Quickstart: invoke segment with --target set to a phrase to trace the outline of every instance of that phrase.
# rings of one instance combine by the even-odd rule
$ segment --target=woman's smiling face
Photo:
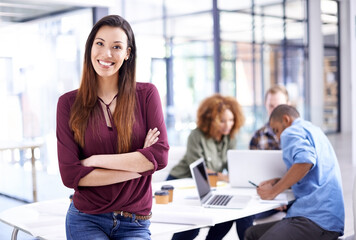
[[[127,36],[121,28],[117,27],[104,26],[99,29],[96,35],[92,46],[91,53],[91,59],[94,69],[100,78],[110,78],[114,77],[118,79],[119,70],[125,60],[127,60],[130,54],[130,49],[127,45]]]
[[[219,131],[221,135],[229,135],[233,126],[235,122],[234,116],[230,109],[226,109],[222,114],[220,118],[219,129],[221,131]]]

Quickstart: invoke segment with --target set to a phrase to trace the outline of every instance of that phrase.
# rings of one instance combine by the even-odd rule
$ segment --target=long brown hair
[[[244,123],[245,119],[243,113],[242,108],[235,98],[227,96],[225,97],[219,94],[214,94],[214,95],[203,100],[198,109],[197,114],[197,127],[208,137],[214,138],[218,136],[219,130],[219,124],[221,116],[228,108],[233,114],[234,116],[234,124],[229,135],[232,139]]]
[[[134,35],[130,25],[125,19],[117,15],[110,15],[103,18],[96,23],[92,29],[89,35],[85,46],[85,50],[83,70],[80,86],[74,103],[71,109],[70,126],[74,133],[74,138],[83,148],[85,144],[85,131],[87,127],[89,118],[94,112],[95,107],[97,103],[98,97],[97,95],[98,83],[97,75],[93,67],[91,60],[91,52],[94,39],[100,28],[104,26],[117,27],[121,28],[127,36],[127,47],[131,49],[129,58],[124,62],[119,70],[118,89],[118,95],[115,110],[113,115],[114,123],[120,136],[120,140],[118,142],[118,153],[129,152],[131,145],[131,139],[132,129],[134,122],[134,117],[136,85],[135,72],[136,74],[136,47]]]

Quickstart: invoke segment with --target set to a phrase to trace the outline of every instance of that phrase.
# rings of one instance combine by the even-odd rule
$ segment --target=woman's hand
[[[118,161],[116,159],[118,155],[116,154],[104,154],[100,155],[93,155],[85,159],[81,160],[81,164],[86,167],[92,167],[109,169],[116,170],[121,170],[135,172],[134,170],[130,169],[123,169],[121,164],[117,165]],[[154,128],[149,130],[146,136],[143,148],[145,148],[149,147],[157,142],[159,138],[158,137],[160,133],[157,128]],[[125,155],[123,154],[118,154],[121,155]]]
[[[94,162],[95,158],[94,156],[91,156],[85,159],[81,160],[81,164],[86,167],[92,167],[94,166]]]
[[[159,138],[158,137],[160,134],[160,130],[159,132],[157,128],[152,129],[154,130],[150,129],[148,132],[146,136],[143,148],[145,148],[149,147],[157,142]]]
[[[220,172],[218,172],[218,181],[230,182],[229,181],[229,175],[228,174],[224,174]]]
[[[222,181],[229,182],[229,176],[226,174],[220,173],[222,172],[217,172],[218,180],[218,181]],[[208,174],[211,173],[216,173],[216,172],[208,168],[206,170]]]

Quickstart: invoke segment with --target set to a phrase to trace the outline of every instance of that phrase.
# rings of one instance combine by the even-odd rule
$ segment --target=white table
[[[8,150],[12,151],[16,149],[22,150],[31,149],[31,163],[32,169],[31,167],[32,175],[32,189],[33,201],[37,203],[38,198],[37,197],[37,179],[36,175],[35,156],[34,152],[36,148],[40,148],[43,144],[43,140],[39,140],[35,141],[23,141],[15,142],[11,141],[7,142],[0,142],[0,151],[4,151]]]
[[[180,179],[166,182],[152,183],[153,192],[160,189],[162,185],[170,184],[174,186],[173,202],[166,205],[158,205],[154,203],[152,209],[151,229],[152,236],[165,235],[197,228],[212,226],[216,224],[229,221],[267,211],[283,205],[280,201],[261,201],[256,192],[256,188],[231,188],[226,182],[218,182],[218,187],[215,189],[220,193],[227,194],[246,195],[252,197],[250,201],[246,207],[242,209],[225,209],[207,208],[201,207],[196,188],[193,179]],[[292,191],[289,190],[285,193],[289,202],[295,199]]]
[[[161,187],[161,185],[168,184],[174,185],[175,189],[173,202],[165,205],[158,205],[154,202],[152,210],[153,215],[150,228],[152,239],[159,236],[166,236],[174,233],[197,228],[212,226],[218,223],[229,221],[269,210],[279,206],[279,203],[261,203],[257,197],[255,189],[251,188],[242,189],[238,188],[231,188],[226,184],[219,184],[217,189],[225,192],[242,194],[253,196],[246,208],[242,209],[213,209],[201,207],[197,195],[192,178],[158,183],[153,183],[153,192]],[[17,239],[17,235],[18,231],[23,231],[40,239],[61,240],[65,239],[65,216],[70,203],[69,198],[60,199],[33,203],[9,209],[0,213],[0,221],[14,227],[12,239]],[[293,199],[292,194],[289,198]]]

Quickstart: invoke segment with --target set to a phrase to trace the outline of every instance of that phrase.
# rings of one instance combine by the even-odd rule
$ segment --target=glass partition
[[[308,59],[307,8],[307,0],[256,0],[240,1],[218,0],[218,17],[212,8],[213,1],[201,0],[197,1],[151,0],[122,0],[122,15],[129,21],[134,31],[138,50],[137,67],[137,81],[146,82],[151,81],[156,85],[160,93],[169,132],[170,145],[185,145],[187,135],[195,126],[196,110],[201,100],[215,92],[215,86],[219,85],[221,94],[235,96],[244,107],[247,120],[243,130],[247,138],[267,120],[264,104],[264,92],[274,84],[281,84],[287,87],[293,103],[304,115],[305,103],[305,91]],[[12,101],[15,108],[22,110],[13,112],[22,115],[26,112],[26,126],[23,123],[20,138],[26,135],[33,137],[47,135],[47,131],[53,131],[54,111],[47,106],[55,104],[56,100],[43,101],[47,97],[52,97],[79,86],[82,57],[85,39],[92,25],[91,10],[83,10],[76,13],[46,19],[21,26],[32,48],[23,49],[27,56],[36,56],[30,60],[21,55],[9,57],[8,50],[3,46],[13,46],[4,42],[0,48],[2,53],[0,62],[2,66],[11,65],[14,82],[8,88],[14,89],[11,97],[17,99]],[[337,1],[321,0],[324,41],[329,49],[335,49],[338,43]],[[23,111],[18,92],[22,93],[26,89],[26,108],[35,108],[40,110]],[[221,77],[217,79],[215,71],[217,62],[214,58],[220,58]],[[36,64],[26,65],[26,62],[41,62],[46,67],[39,69]],[[338,51],[330,50],[325,57],[332,59],[330,55],[337,56]],[[46,92],[40,97],[41,90],[40,84],[46,87]],[[27,87],[28,79],[36,82]],[[245,139],[241,147],[247,147]],[[1,32],[6,34],[6,29],[2,28]],[[41,59],[46,59],[44,64]]]
[[[249,140],[253,132],[267,121],[268,117],[264,107],[264,93],[272,86],[276,84],[284,85],[290,92],[291,101],[304,116],[304,93],[307,57],[306,51],[307,47],[307,38],[306,1],[302,0],[284,1],[255,0],[250,2],[250,8],[241,10],[237,3],[234,10],[232,2],[230,5],[223,1],[221,5],[223,8],[220,13],[221,35],[222,42],[221,46],[222,58],[222,75],[220,84],[222,93],[236,96],[237,100],[245,107],[246,122],[240,134],[240,140],[239,147],[247,149]]]
[[[333,0],[321,0],[321,10],[322,30],[324,45],[324,62],[323,60],[324,68],[324,113],[323,130],[328,133],[331,133],[340,131],[340,104],[339,100],[340,98],[339,94],[340,90],[339,55],[339,30],[338,2]]]
[[[167,13],[168,17],[181,16],[186,15],[197,14],[195,13],[210,11],[212,8],[212,1],[200,0],[193,0],[195,1],[187,0],[178,0],[180,1],[172,0],[165,0],[164,3],[165,8],[167,9]]]
[[[0,102],[0,109],[7,113],[0,120],[8,124],[0,124],[0,141],[9,141],[32,140],[39,138],[43,139],[46,144],[41,149],[41,155],[37,168],[42,168],[50,172],[56,172],[58,167],[56,149],[52,147],[56,143],[55,129],[57,100],[60,95],[79,86],[85,42],[92,25],[92,17],[91,8],[68,13],[27,23],[19,23],[0,28],[0,34],[8,37],[0,39],[0,75],[1,79],[0,83],[4,84],[5,78],[5,88],[1,87]],[[24,161],[25,155],[19,152],[13,160],[15,164],[25,164],[28,169],[30,162]],[[18,36],[21,31],[21,37]]]
[[[174,46],[173,57],[173,100],[174,104],[173,109],[175,121],[175,137],[170,138],[173,144],[180,144],[185,143],[191,130],[195,128],[196,113],[198,106],[203,99],[213,94],[214,93],[213,66],[213,58],[210,51],[212,43],[203,41],[197,41]]]

